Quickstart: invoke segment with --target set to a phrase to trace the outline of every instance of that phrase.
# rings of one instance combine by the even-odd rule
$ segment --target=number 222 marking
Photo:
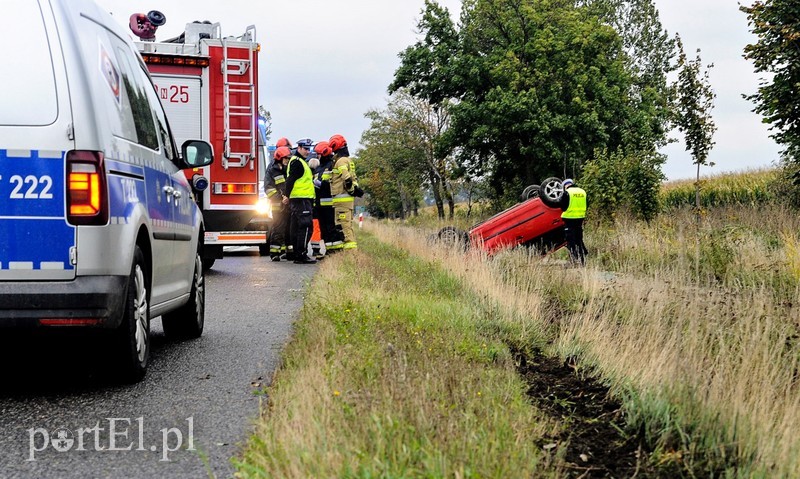
[[[52,177],[44,175],[38,178],[32,175],[28,175],[23,179],[20,175],[15,175],[10,178],[10,182],[15,185],[10,195],[10,199],[52,199],[53,195],[50,191],[52,187]],[[29,185],[26,192],[24,194],[21,192],[25,184]],[[41,184],[41,191],[37,191]]]

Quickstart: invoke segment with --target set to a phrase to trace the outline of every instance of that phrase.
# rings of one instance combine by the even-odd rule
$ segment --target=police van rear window
[[[42,12],[37,1],[25,0],[3,0],[2,5],[8,16],[0,30],[0,64],[2,68],[2,88],[0,88],[0,125],[15,125],[28,126],[47,125],[53,123],[57,116],[57,100],[53,64]]]

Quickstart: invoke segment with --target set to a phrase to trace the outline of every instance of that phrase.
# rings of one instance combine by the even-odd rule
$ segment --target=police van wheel
[[[259,255],[263,257],[264,256],[269,256],[270,254],[270,250],[269,245],[265,244],[261,244],[263,245],[259,245]]]
[[[169,338],[186,339],[191,339],[201,337],[204,327],[205,301],[205,286],[204,269],[201,255],[197,252],[196,256],[192,284],[189,301],[178,309],[170,313],[162,315],[162,325],[165,333]]]
[[[129,280],[123,315],[122,323],[116,333],[121,370],[123,380],[127,382],[138,382],[144,377],[149,360],[150,348],[149,323],[149,305],[148,282],[144,258],[141,249],[137,246],[134,252],[134,259]]]

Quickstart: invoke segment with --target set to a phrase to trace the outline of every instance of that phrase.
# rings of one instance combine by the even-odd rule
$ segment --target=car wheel
[[[263,257],[264,256],[269,256],[270,254],[270,249],[268,244],[263,244],[258,246],[259,250],[259,255]]]
[[[127,382],[138,382],[144,377],[149,359],[150,345],[149,327],[150,323],[149,312],[149,298],[148,287],[149,283],[143,254],[138,245],[134,251],[134,259],[129,279],[124,307],[122,323],[116,332],[118,347],[117,351],[120,356],[122,378]]]
[[[205,283],[203,263],[199,251],[195,256],[195,263],[192,284],[189,301],[175,311],[162,315],[162,324],[165,334],[169,337],[175,339],[186,339],[197,338],[201,336],[204,328],[205,300]]]
[[[523,191],[521,195],[521,201],[525,201],[529,199],[538,197],[540,190],[540,185],[528,185]]]
[[[539,196],[545,205],[551,207],[558,207],[564,191],[562,181],[558,178],[552,177],[545,180],[541,185],[539,191]]]
[[[447,247],[451,247],[460,246],[465,249],[468,245],[468,234],[464,231],[452,226],[442,228],[438,233],[438,238],[441,243],[442,244]]]

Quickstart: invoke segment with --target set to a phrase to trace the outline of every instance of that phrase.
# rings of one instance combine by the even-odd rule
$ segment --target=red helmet
[[[286,146],[281,146],[275,150],[274,157],[275,161],[280,161],[284,158],[291,156],[291,150]]]
[[[331,149],[335,152],[343,147],[347,146],[347,141],[343,136],[339,134],[334,134],[329,140],[329,145]]]
[[[314,151],[321,157],[325,157],[331,155],[333,151],[329,144],[329,142],[325,141],[319,141],[314,148]]]
[[[284,137],[277,140],[276,146],[280,148],[281,147],[286,147],[291,148],[292,146],[291,142],[286,138]]]

